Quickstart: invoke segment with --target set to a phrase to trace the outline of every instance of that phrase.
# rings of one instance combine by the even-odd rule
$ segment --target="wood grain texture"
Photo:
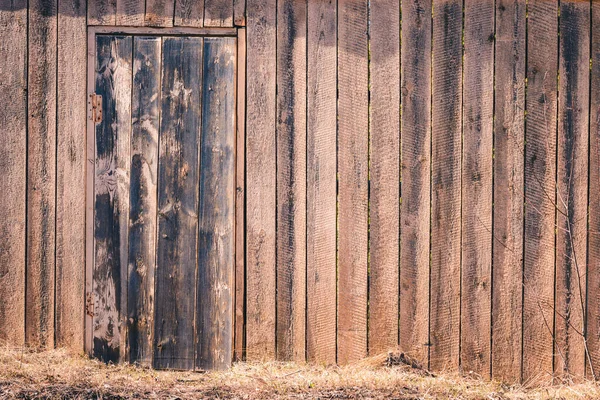
[[[246,106],[246,34],[245,29],[240,29],[237,39],[237,43],[236,98],[236,216],[235,224],[236,234],[236,267],[235,278],[236,282],[235,295],[235,320],[234,353],[235,361],[241,361],[245,354],[245,303],[246,285],[245,262],[246,227],[245,220],[246,211],[245,196],[246,187],[245,182],[245,171],[246,141],[245,128],[246,116],[245,112]]]
[[[79,352],[83,350],[85,271],[83,267],[85,263],[85,204],[82,200],[85,196],[86,136],[86,83],[87,79],[86,28],[86,2],[59,2],[58,25],[58,49],[57,146],[56,223],[56,294],[55,336],[57,346],[67,347]]]
[[[120,0],[87,0],[88,25],[116,25],[116,20],[117,2]]]
[[[490,1],[465,0],[464,13],[464,72],[463,93],[462,206],[462,249],[461,332],[461,368],[467,371],[472,371],[483,377],[490,378],[490,367],[492,272],[492,179],[494,91],[494,3]]]
[[[306,16],[306,2],[295,0],[278,1],[277,63],[277,250],[277,358],[283,360],[305,361],[306,286]]]
[[[29,3],[28,46],[30,57],[28,57],[28,139],[27,198],[27,238],[26,311],[26,343],[35,347],[50,348],[54,346],[55,259],[56,163],[56,124],[57,6],[56,1],[33,0]]]
[[[517,382],[521,377],[522,308],[523,228],[524,190],[524,144],[525,86],[525,0],[500,0],[496,4],[495,107],[494,146],[494,173],[493,280],[492,303],[492,374],[495,379]]]
[[[370,356],[380,354],[398,346],[399,296],[399,274],[400,170],[400,2],[389,0],[371,0],[370,5],[370,140],[370,219],[369,252],[370,262],[369,295],[368,346]]]
[[[211,27],[232,27],[234,19],[234,8],[233,0],[204,0],[204,26]]]
[[[178,26],[203,27],[204,21],[204,1],[192,0],[180,0],[175,2],[175,10],[174,25]]]
[[[102,97],[103,118],[101,123],[96,125],[96,156],[94,189],[95,193],[95,203],[94,230],[95,246],[93,280],[94,312],[93,321],[93,355],[102,360],[116,362],[121,360],[125,352],[124,340],[125,334],[124,320],[126,313],[127,248],[129,209],[129,181],[131,118],[132,38],[123,36],[98,36],[96,40],[96,75],[95,92]]]
[[[368,83],[367,3],[360,0],[349,0],[338,3],[339,20],[338,27],[338,195],[338,226],[340,234],[338,240],[338,363],[345,364],[358,360],[367,355],[367,287],[368,273],[367,269],[368,237],[368,165],[369,161],[368,150],[369,133],[368,126]]]
[[[175,0],[146,0],[145,21],[145,25],[157,27],[172,27],[175,15]]]
[[[248,360],[273,359],[275,355],[276,315],[276,162],[276,62],[276,9],[275,0],[248,3],[247,48],[247,109],[246,172],[247,236],[246,263],[247,279],[246,354]]]
[[[589,352],[589,357],[586,374],[588,378],[597,379],[600,372],[600,208],[592,206],[600,203],[600,192],[596,190],[589,190],[589,217],[587,279],[587,333],[587,344]],[[589,184],[591,188],[600,187],[600,2],[592,2],[591,16],[592,20],[591,42],[591,79],[589,161]]]
[[[163,69],[162,82],[162,101],[159,147],[158,232],[156,284],[155,289],[158,300],[155,305],[154,364],[155,368],[194,369],[195,328],[194,324],[197,263],[198,207],[199,185],[199,135],[201,124],[200,114],[203,38],[165,37],[163,41],[162,60]]]
[[[576,1],[560,1],[559,77],[558,122],[556,219],[557,223],[555,289],[555,350],[554,373],[558,378],[569,379],[581,379],[585,374],[585,327],[584,320],[586,304],[587,213],[588,201],[588,128],[589,116],[590,4]]]
[[[327,364],[334,364],[336,360],[336,221],[337,169],[336,102],[337,92],[336,85],[337,25],[336,2],[331,0],[310,0],[308,4],[307,45],[307,239],[307,360]]]
[[[438,370],[457,370],[459,363],[460,299],[461,217],[461,166],[462,52],[462,1],[434,1],[433,30],[432,93],[432,127],[431,236],[430,361],[430,368]]]
[[[234,224],[235,220],[235,93],[236,42],[235,38],[205,38],[204,42],[203,59],[203,69],[202,130],[200,142],[200,180],[197,293],[196,340],[196,367],[203,369],[225,369],[230,366],[233,358],[235,244]]]
[[[555,215],[556,131],[557,50],[556,52],[558,30],[557,21],[557,1],[533,0],[528,2],[528,15],[527,30],[528,34],[527,88],[526,105],[527,115],[525,136],[526,140],[525,155],[525,201],[524,283],[523,326],[523,378],[524,382],[537,381],[549,381],[552,375],[553,335],[554,267]]]
[[[3,133],[0,137],[0,177],[0,185],[3,189],[0,193],[0,235],[2,239],[0,246],[0,341],[22,347],[25,340],[25,281],[26,206],[27,102],[27,0],[16,1],[2,0],[0,4],[0,69],[2,76],[0,83],[0,100],[4,105],[0,110],[0,124],[3,128]]]
[[[432,4],[430,0],[416,0],[403,3],[402,10],[403,19],[402,26],[401,76],[402,98],[401,140],[402,162],[401,166],[402,196],[400,218],[401,241],[400,254],[400,315],[399,319],[400,331],[399,335],[400,349],[427,366],[429,349],[429,297],[430,229],[431,123],[431,27],[432,21],[431,14]]]
[[[116,15],[115,20],[117,26],[140,26],[144,25],[145,11],[145,1],[139,0],[116,0]]]
[[[233,0],[233,15],[234,13],[233,20],[234,26],[242,27],[246,26],[246,0]]]
[[[162,65],[161,48],[162,42],[160,37],[134,37],[133,58],[132,117],[129,228],[129,242],[127,268],[128,276],[127,283],[127,341],[129,362],[148,366],[152,366],[152,348],[154,328],[156,251],[157,187],[158,148],[160,117],[161,89],[161,69]]]

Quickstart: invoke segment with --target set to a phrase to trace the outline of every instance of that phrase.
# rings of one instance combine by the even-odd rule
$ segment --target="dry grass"
[[[203,373],[158,371],[127,365],[106,365],[81,355],[74,355],[64,350],[38,352],[22,349],[1,348],[0,353],[0,399],[23,398],[41,399],[54,398],[102,398],[106,399],[137,398],[183,399],[194,398],[334,398],[459,399],[555,399],[600,398],[600,387],[593,383],[565,386],[556,386],[533,389],[506,386],[473,378],[447,374],[433,376],[410,366],[386,366],[387,356],[376,357],[354,365],[343,367],[328,367],[276,362],[260,363],[238,363],[230,371]]]

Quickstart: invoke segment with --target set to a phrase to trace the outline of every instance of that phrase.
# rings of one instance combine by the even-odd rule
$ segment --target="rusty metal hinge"
[[[92,293],[88,292],[86,295],[86,303],[85,308],[86,314],[92,317],[94,316],[94,310],[93,297]]]
[[[102,122],[102,96],[95,93],[94,93],[90,95],[91,109],[91,116],[92,120],[94,123],[98,123]]]

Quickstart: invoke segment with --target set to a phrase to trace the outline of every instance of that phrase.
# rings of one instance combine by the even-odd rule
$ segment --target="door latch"
[[[97,124],[98,123],[102,122],[102,96],[95,93],[94,93],[90,95],[91,111],[91,117],[93,122]]]

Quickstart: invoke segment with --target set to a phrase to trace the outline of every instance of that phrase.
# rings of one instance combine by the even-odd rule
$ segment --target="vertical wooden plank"
[[[245,237],[246,230],[245,217],[246,213],[245,194],[246,189],[245,180],[245,155],[246,137],[245,132],[246,112],[246,29],[240,29],[237,36],[236,105],[236,218],[235,222],[236,236],[236,270],[235,309],[235,324],[234,347],[236,361],[241,361],[245,353],[245,323],[245,303],[246,285],[245,262]]]
[[[402,154],[401,174],[402,182],[400,258],[400,315],[399,319],[400,331],[399,335],[400,347],[403,351],[427,365],[429,349],[429,290],[430,212],[431,90],[431,15],[432,5],[431,0],[415,0],[410,2],[404,1],[402,7],[402,60],[401,64],[402,92],[401,148]]]
[[[375,355],[396,347],[398,343],[399,296],[399,266],[400,176],[399,172],[400,162],[400,3],[394,0],[371,0],[370,5],[370,134],[370,227],[369,246],[370,268],[368,340],[369,354]]]
[[[246,26],[246,0],[233,0],[233,22],[234,26]]]
[[[116,25],[121,26],[140,26],[144,25],[145,1],[139,0],[116,0]]]
[[[154,319],[156,252],[157,180],[160,96],[161,60],[161,39],[157,37],[134,37],[133,60],[132,116],[131,155],[128,264],[127,343],[130,362],[150,366],[152,362],[152,348]]]
[[[29,33],[28,84],[28,108],[29,112],[28,129],[27,214],[26,341],[29,345],[50,348],[54,346],[55,244],[56,136],[57,10],[56,1],[33,0],[29,4]]]
[[[175,16],[175,0],[146,0],[145,25],[156,27],[172,27]]]
[[[548,381],[552,377],[553,334],[554,266],[555,225],[556,133],[557,46],[558,29],[557,22],[557,2],[545,0],[530,0],[528,4],[528,16],[527,29],[528,45],[526,109],[527,113],[525,139],[525,201],[524,286],[523,323],[523,380],[527,382],[538,380]]]
[[[234,8],[233,0],[204,0],[204,26],[211,27],[233,27]]]
[[[307,41],[307,217],[307,357],[310,361],[333,365],[336,361],[336,212],[337,170],[336,104],[337,90],[336,86],[337,26],[336,2],[332,0],[309,0],[308,5]]]
[[[55,333],[58,346],[66,346],[77,351],[83,350],[84,287],[85,279],[83,266],[85,262],[85,204],[81,200],[85,197],[86,123],[86,83],[87,79],[86,28],[86,9],[85,2],[59,2],[58,27],[58,91],[57,152],[56,267],[56,304]]]
[[[175,2],[175,14],[174,25],[178,26],[203,27],[204,15],[204,1],[192,0],[180,0]]]
[[[589,221],[588,246],[587,281],[587,305],[586,310],[587,324],[587,344],[589,352],[590,364],[588,362],[587,377],[591,379],[597,379],[600,372],[600,208],[593,205],[600,204],[600,192],[594,188],[600,187],[600,2],[591,1],[591,30],[591,80],[589,159]]]
[[[205,38],[204,47],[202,94],[202,123],[200,155],[200,178],[197,307],[196,328],[198,333],[196,343],[196,367],[203,369],[224,369],[230,366],[233,358],[233,341],[235,238],[234,225],[235,213],[235,88],[236,42],[235,38]]]
[[[494,378],[504,381],[518,382],[521,377],[522,309],[523,225],[524,185],[524,131],[525,87],[525,38],[526,10],[525,0],[497,0],[496,5],[495,82],[494,168],[493,284],[492,303],[492,373]]]
[[[560,2],[559,87],[558,112],[557,185],[556,216],[557,220],[555,296],[555,352],[554,370],[557,377],[567,380],[584,378],[585,372],[585,330],[584,319],[586,303],[586,284],[588,180],[588,127],[589,117],[590,3],[572,0]]]
[[[155,305],[154,368],[193,369],[195,340],[194,318],[196,289],[199,179],[199,159],[201,82],[202,76],[202,48],[203,42],[201,38],[165,37],[163,41],[162,58],[162,100],[159,147],[158,196],[158,236],[155,296],[158,300]]]
[[[306,2],[295,0],[278,1],[277,65],[277,252],[277,358],[281,360],[305,361],[306,281]]]
[[[276,13],[275,0],[252,2],[248,4],[247,49],[247,136],[246,144],[247,164],[247,199],[247,244],[246,255],[247,287],[246,344],[247,360],[273,359],[275,355],[276,293],[276,278],[275,274],[276,258],[276,142],[275,134],[276,92]]]
[[[445,369],[456,370],[459,364],[460,298],[461,218],[461,167],[462,53],[462,1],[434,0],[433,30],[432,109],[432,148],[431,227],[430,360],[430,368],[438,370]]]
[[[27,103],[27,6],[26,0],[16,1],[2,0],[0,5],[0,68],[3,77],[0,83],[0,100],[4,106],[0,108],[0,124],[3,128],[3,133],[0,137],[0,177],[0,203],[2,207],[0,213],[0,234],[2,241],[0,248],[0,340],[17,345],[23,345],[25,337],[25,240],[26,203]]]
[[[89,25],[115,25],[116,23],[117,0],[87,0],[87,4],[88,22]]]
[[[96,47],[96,93],[102,96],[103,120],[96,127],[95,204],[94,236],[95,240],[95,265],[93,273],[94,312],[93,329],[93,355],[105,361],[118,362],[124,353],[124,319],[126,315],[126,288],[128,251],[129,183],[131,119],[132,53],[132,38],[121,36],[97,36]]]
[[[493,1],[466,0],[464,14],[464,71],[463,100],[462,200],[462,245],[461,336],[461,367],[467,371],[472,371],[483,377],[490,377],[491,306],[492,252],[492,184],[494,69],[494,17],[495,13]]]
[[[339,3],[338,44],[338,175],[339,182],[338,203],[339,210],[338,225],[340,234],[338,238],[338,363],[345,364],[367,356],[367,278],[368,220],[368,142],[369,138],[368,119],[368,83],[367,3],[360,0],[348,0]]]

